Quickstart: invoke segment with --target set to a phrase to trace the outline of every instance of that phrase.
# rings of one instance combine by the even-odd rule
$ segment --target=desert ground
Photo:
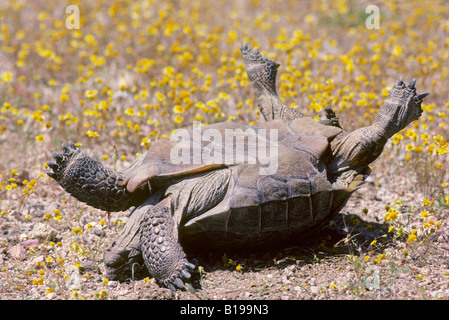
[[[0,300],[112,299],[116,300],[161,299],[212,300],[309,300],[449,299],[449,122],[449,12],[445,1],[376,1],[374,8],[370,1],[332,1],[182,0],[156,1],[116,0],[80,1],[4,0],[0,7]],[[174,292],[158,286],[153,278],[138,267],[125,283],[104,278],[103,253],[127,222],[129,212],[106,212],[88,206],[72,197],[47,175],[53,151],[60,151],[62,143],[71,141],[109,168],[123,169],[149,149],[156,140],[169,136],[173,129],[191,126],[193,121],[208,123],[231,121],[252,124],[261,119],[253,90],[245,72],[239,46],[244,40],[281,64],[278,73],[278,92],[285,104],[315,119],[327,105],[336,112],[342,126],[347,132],[371,124],[390,89],[402,77],[407,84],[415,77],[418,92],[431,92],[422,105],[423,115],[389,140],[381,156],[371,165],[372,173],[364,187],[355,192],[341,212],[312,236],[264,251],[244,252],[206,252],[188,256],[197,265],[187,289]]]

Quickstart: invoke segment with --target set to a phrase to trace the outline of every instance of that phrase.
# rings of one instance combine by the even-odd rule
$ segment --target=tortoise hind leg
[[[147,268],[151,275],[156,279],[158,283],[174,291],[175,287],[182,288],[184,287],[183,279],[189,279],[191,273],[195,266],[186,260],[186,255],[178,240],[178,230],[171,211],[171,200],[166,198],[149,210],[142,222],[140,243],[144,261]]]
[[[249,79],[252,83],[253,88],[256,90],[257,102],[258,106],[266,121],[277,119],[292,120],[296,118],[303,117],[303,114],[283,104],[276,91],[276,80],[277,70],[280,65],[276,62],[270,59],[265,57],[260,54],[257,47],[250,49],[246,43],[243,43],[240,47],[243,57],[245,68]]]
[[[106,250],[104,254],[104,261],[106,273],[106,278],[112,280],[124,280],[129,278],[133,275],[134,267],[136,266],[143,267],[144,264],[142,254],[140,248],[140,236],[141,224],[151,205],[145,203],[141,206],[133,211],[124,228],[119,235]]]

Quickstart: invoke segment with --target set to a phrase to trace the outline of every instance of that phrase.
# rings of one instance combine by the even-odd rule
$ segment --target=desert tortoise
[[[369,166],[381,153],[388,139],[422,115],[421,102],[428,93],[417,95],[414,80],[407,86],[400,80],[390,91],[373,124],[348,133],[341,128],[333,111],[328,107],[318,122],[283,104],[276,92],[276,75],[279,64],[261,55],[256,48],[250,49],[245,42],[241,49],[247,74],[256,92],[258,106],[265,120],[253,126],[231,122],[218,123],[187,130],[176,130],[176,139],[164,138],[153,143],[147,153],[137,158],[130,167],[118,172],[110,170],[84,153],[72,143],[53,155],[57,162],[47,162],[53,172],[47,173],[68,192],[81,201],[100,209],[111,211],[122,211],[135,207],[121,234],[105,252],[105,262],[108,278],[112,279],[129,276],[133,263],[143,261],[149,272],[159,284],[173,290],[184,285],[194,267],[186,258],[185,250],[197,247],[211,248],[265,247],[293,237],[297,239],[317,229],[336,215],[346,203],[351,193],[361,185],[370,172]]]

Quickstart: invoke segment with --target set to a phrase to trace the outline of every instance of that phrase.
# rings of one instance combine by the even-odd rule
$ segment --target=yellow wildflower
[[[13,77],[12,76],[10,72],[3,72],[0,76],[1,81],[2,79],[3,84],[8,84],[6,83],[11,82]]]
[[[97,95],[97,90],[88,90],[84,92],[84,96],[88,99],[91,100],[95,100],[95,99]]]
[[[99,136],[98,132],[89,130],[86,133],[85,131],[85,136],[92,138],[95,138]]]
[[[425,219],[429,217],[429,212],[427,211],[422,211],[420,214],[423,219]]]
[[[165,100],[165,96],[164,94],[160,92],[156,92],[155,96],[157,100],[158,100],[160,101]]]
[[[67,101],[69,100],[69,96],[65,93],[62,93],[60,97],[60,101],[62,102]]]
[[[184,118],[182,116],[178,115],[174,118],[174,121],[179,124],[180,122],[181,124]]]
[[[71,233],[74,234],[82,234],[83,232],[81,228],[77,227],[73,228]]]
[[[184,112],[184,108],[182,106],[178,105],[176,105],[173,109],[174,112],[180,114],[178,113],[182,113]]]
[[[412,243],[416,241],[417,239],[417,235],[416,237],[417,230],[415,229],[413,230],[412,230],[410,235],[409,236],[407,240],[407,243],[411,244]]]
[[[133,116],[135,113],[135,112],[132,108],[128,108],[125,110],[125,114],[129,116]]]
[[[393,50],[392,53],[393,55],[398,57],[402,56],[402,49],[400,45],[396,45]]]
[[[396,220],[398,216],[398,212],[397,210],[390,207],[385,217],[384,218],[385,221],[390,220],[390,221],[394,221]]]

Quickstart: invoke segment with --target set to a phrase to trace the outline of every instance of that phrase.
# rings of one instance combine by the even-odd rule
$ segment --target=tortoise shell
[[[164,189],[163,196],[176,195],[174,207],[175,221],[179,221],[179,238],[183,245],[193,246],[198,244],[215,247],[248,246],[270,244],[296,235],[300,236],[322,226],[341,210],[351,194],[361,184],[363,179],[345,188],[335,188],[327,178],[326,165],[330,142],[343,131],[339,128],[320,124],[310,118],[305,117],[286,122],[281,120],[259,123],[253,126],[231,123],[218,123],[202,127],[195,133],[202,135],[201,148],[192,148],[194,131],[182,141],[166,139],[158,140],[140,160],[125,173],[128,191],[132,191],[145,182],[150,182],[153,192]],[[209,162],[193,163],[194,158],[207,147],[219,147],[224,140],[214,141],[205,136],[212,130],[224,138],[229,129],[233,130],[234,138],[246,138],[244,148],[235,148],[236,143],[224,145],[222,152],[233,152],[236,160],[238,155],[245,157],[243,163]],[[261,130],[267,134],[264,142],[267,149],[276,143],[277,165],[275,172],[266,172],[267,165],[258,158],[249,160],[254,142],[260,145],[261,140],[251,139],[256,134],[259,139]],[[192,152],[183,157],[185,163],[173,163],[173,150],[180,150],[185,147]],[[268,139],[268,132],[277,132],[275,141]]]

